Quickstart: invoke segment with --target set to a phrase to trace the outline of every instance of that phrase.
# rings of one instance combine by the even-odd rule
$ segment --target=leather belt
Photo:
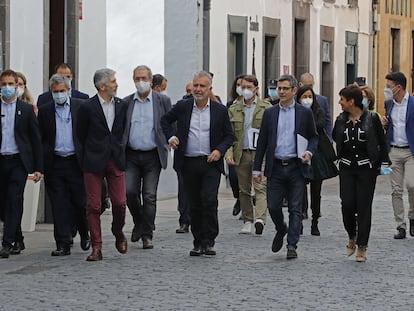
[[[18,153],[14,154],[5,154],[0,155],[0,158],[7,160],[17,159],[21,156],[19,156],[19,153]]]
[[[75,154],[67,156],[60,156],[56,154],[54,154],[54,158],[62,160],[71,160],[76,159],[76,155]]]
[[[157,151],[157,148],[156,148],[149,150],[135,150],[131,148],[130,149],[128,146],[127,151],[131,152],[142,153],[148,153]]]
[[[298,163],[298,159],[297,158],[283,159],[279,159],[275,158],[274,161],[274,162],[283,166],[285,166]]]
[[[410,147],[408,146],[404,146],[390,145],[390,147],[401,149],[407,149]]]

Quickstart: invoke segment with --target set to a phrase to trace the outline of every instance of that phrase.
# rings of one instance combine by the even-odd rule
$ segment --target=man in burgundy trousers
[[[102,244],[100,216],[101,212],[101,199],[102,179],[106,177],[112,208],[113,220],[111,229],[116,239],[115,245],[118,251],[123,254],[127,252],[127,240],[122,230],[125,223],[126,197],[125,176],[125,147],[122,141],[126,123],[126,117],[127,103],[119,98],[115,97],[118,85],[115,76],[115,71],[107,68],[95,71],[94,84],[98,92],[95,96],[84,102],[79,109],[77,129],[77,134],[82,146],[82,169],[84,173],[85,188],[87,196],[87,217],[92,245],[92,253],[87,257],[86,261],[97,261],[102,260]]]

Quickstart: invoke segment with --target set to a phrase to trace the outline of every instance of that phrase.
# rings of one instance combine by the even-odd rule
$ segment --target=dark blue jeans
[[[151,151],[139,151],[127,150],[126,157],[126,185],[127,205],[133,218],[136,229],[141,237],[148,238],[152,238],[155,227],[156,206],[157,194],[157,190],[161,168],[158,153],[156,149]]]
[[[270,215],[276,227],[276,231],[280,232],[285,230],[284,216],[282,211],[283,199],[285,196],[288,201],[289,223],[287,235],[287,249],[296,249],[300,234],[302,206],[303,206],[303,197],[305,185],[305,180],[301,172],[299,160],[291,162],[287,165],[282,165],[280,161],[274,160],[271,176],[267,180],[267,202]]]

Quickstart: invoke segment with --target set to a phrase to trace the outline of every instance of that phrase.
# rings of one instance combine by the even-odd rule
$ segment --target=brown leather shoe
[[[86,261],[99,261],[103,259],[101,250],[99,249],[92,249],[92,253],[87,257]]]
[[[124,240],[116,240],[115,244],[116,248],[117,249],[119,253],[124,254],[127,252],[128,247],[126,238],[122,239]]]
[[[142,239],[143,241],[143,249],[153,249],[154,245],[153,247],[152,239],[148,238],[144,238]]]

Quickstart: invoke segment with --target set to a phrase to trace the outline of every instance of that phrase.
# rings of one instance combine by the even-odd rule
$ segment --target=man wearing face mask
[[[392,163],[391,168],[392,170],[390,175],[392,191],[392,203],[398,232],[394,235],[394,239],[406,239],[406,225],[403,199],[404,179],[408,192],[408,198],[409,204],[408,213],[408,217],[410,224],[410,235],[414,237],[414,97],[410,95],[406,90],[407,81],[405,75],[400,72],[393,72],[386,75],[386,86],[384,90],[385,99],[385,111],[386,115],[382,118],[382,123],[386,130],[386,140],[390,159]]]
[[[273,105],[277,104],[279,101],[279,99],[277,87],[277,79],[271,79],[268,84],[268,96],[265,100],[267,101]]]
[[[10,254],[19,254],[24,248],[23,239],[20,228],[23,212],[23,194],[28,174],[33,174],[32,181],[37,182],[42,178],[43,165],[41,141],[38,123],[34,112],[32,106],[17,99],[16,92],[18,77],[14,71],[9,69],[3,71],[0,75],[1,98],[0,103],[1,124],[0,131],[0,217],[4,221],[2,244],[2,248],[0,251],[0,258],[8,258]]]
[[[245,75],[242,80],[241,89],[243,97],[239,99],[228,110],[229,117],[233,128],[235,140],[233,146],[228,149],[225,155],[225,159],[228,165],[234,165],[237,175],[240,192],[239,197],[244,224],[240,232],[242,234],[251,234],[253,223],[255,227],[255,233],[259,235],[262,234],[266,219],[266,211],[267,207],[266,200],[266,181],[264,177],[259,183],[252,180],[252,170],[258,132],[265,109],[272,107],[271,104],[260,99],[257,95],[259,89],[257,78],[253,75]],[[253,184],[256,200],[256,207],[254,211],[251,193],[252,185]]]
[[[160,124],[160,120],[163,115],[171,109],[171,101],[169,97],[151,90],[151,85],[153,78],[152,73],[150,68],[144,65],[140,65],[135,68],[133,72],[133,78],[137,91],[123,99],[128,103],[127,120],[127,128],[125,136],[126,146],[126,182],[127,204],[134,221],[134,227],[132,232],[131,241],[136,242],[142,238],[143,249],[153,249],[153,232],[155,229],[155,225],[157,190],[161,168],[165,169],[167,166],[168,152],[168,145]]]
[[[73,78],[72,69],[70,65],[66,63],[62,63],[57,66],[56,67],[55,73],[60,74],[66,76],[69,80],[71,82]],[[38,96],[37,105],[40,108],[42,105],[47,103],[53,100],[51,91],[48,91]],[[88,99],[89,97],[88,95],[79,91],[75,89],[70,86],[69,90],[68,91],[69,97],[73,98],[84,99]]]
[[[90,240],[86,215],[86,197],[83,176],[80,166],[82,159],[82,149],[75,131],[78,119],[78,111],[83,102],[75,98],[69,98],[68,93],[70,86],[70,82],[67,77],[59,74],[54,74],[49,81],[53,101],[47,103],[40,107],[38,117],[42,140],[45,168],[45,182],[51,203],[54,227],[54,236],[56,244],[56,250],[52,251],[51,256],[63,256],[70,255],[70,248],[73,226],[80,233],[80,245],[83,250],[88,250],[90,246]]]

